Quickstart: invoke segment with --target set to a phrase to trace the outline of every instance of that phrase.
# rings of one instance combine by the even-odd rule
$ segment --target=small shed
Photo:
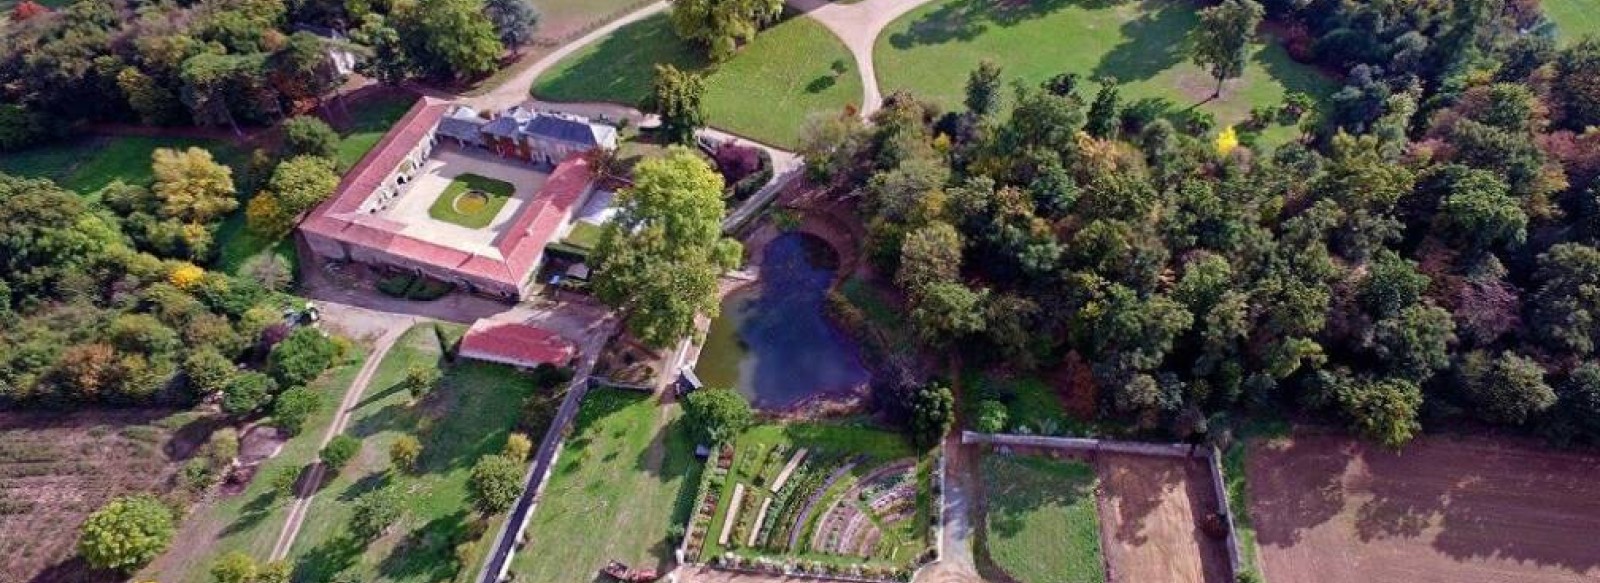
[[[520,323],[480,319],[471,326],[461,341],[458,351],[460,357],[515,366],[521,368],[533,368],[546,363],[563,367],[575,357],[576,350],[572,342],[554,332],[537,326]]]

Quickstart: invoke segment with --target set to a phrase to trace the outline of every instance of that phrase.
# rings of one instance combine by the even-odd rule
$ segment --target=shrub
[[[223,390],[222,410],[233,415],[246,415],[256,411],[267,404],[273,394],[277,392],[277,383],[270,377],[258,372],[250,371],[236,375]]]
[[[281,393],[274,402],[272,415],[276,426],[293,436],[301,432],[307,419],[321,408],[321,401],[313,391],[304,387],[295,387]]]
[[[694,391],[684,401],[686,417],[692,427],[696,429],[702,438],[711,443],[727,441],[736,436],[754,421],[754,415],[749,404],[742,395],[730,389],[713,389],[707,388]]]
[[[405,377],[401,383],[415,399],[421,399],[436,388],[442,378],[442,374],[436,366],[420,363],[414,363],[408,366]]]
[[[398,490],[390,486],[372,491],[362,495],[355,501],[350,520],[350,531],[360,539],[371,540],[380,536],[403,517],[404,509]]]
[[[194,352],[184,361],[183,370],[195,395],[202,396],[219,392],[225,389],[237,375],[235,364],[212,347],[203,347]]]
[[[268,359],[268,371],[282,386],[296,386],[303,385],[313,380],[333,364],[338,354],[338,346],[320,331],[305,326],[294,330],[280,343],[273,347]]]
[[[268,487],[276,496],[287,497],[294,495],[294,488],[300,476],[300,468],[286,466],[274,469],[266,478]]]
[[[407,292],[405,298],[420,301],[430,301],[438,299],[454,290],[454,284],[427,277],[418,277]]]
[[[195,493],[200,493],[210,488],[216,481],[217,476],[206,459],[197,457],[187,460],[181,468],[179,478],[184,488]]]
[[[283,156],[287,158],[302,155],[319,156],[325,158],[336,158],[338,153],[339,136],[328,124],[317,118],[306,116],[296,116],[285,121],[282,126],[284,131]]]
[[[396,275],[381,279],[375,286],[381,292],[392,297],[404,299],[416,278],[411,275]]]
[[[486,455],[472,468],[468,489],[474,505],[482,514],[490,515],[509,510],[520,494],[522,484],[523,464],[503,455]]]
[[[258,573],[258,566],[252,557],[240,551],[232,551],[225,554],[214,563],[210,570],[213,581],[217,583],[255,583]]]
[[[361,443],[359,439],[346,435],[340,435],[333,438],[321,451],[319,457],[335,475],[346,466],[360,451]]]
[[[1008,419],[1008,412],[1004,404],[993,400],[984,400],[978,404],[975,425],[977,431],[985,433],[998,433],[1004,430]]]
[[[532,444],[530,439],[526,435],[519,433],[513,433],[508,436],[507,443],[503,451],[504,455],[518,462],[526,462],[532,450]]]
[[[175,533],[172,513],[154,497],[147,494],[114,498],[89,516],[82,526],[78,546],[79,552],[91,566],[103,569],[112,569],[127,573],[143,566],[167,549]]]
[[[400,436],[391,444],[389,455],[392,466],[404,471],[415,471],[422,449],[422,445],[416,437],[408,434]]]

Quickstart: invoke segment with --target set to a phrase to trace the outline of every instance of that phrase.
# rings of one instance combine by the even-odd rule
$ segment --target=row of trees
[[[944,112],[907,94],[894,94],[868,127],[848,116],[813,120],[802,148],[814,176],[861,197],[869,234],[868,256],[907,294],[912,328],[928,348],[1016,369],[1056,371],[1071,394],[1097,405],[1100,415],[1183,436],[1205,432],[1220,413],[1281,406],[1345,419],[1360,433],[1392,446],[1409,441],[1425,422],[1476,421],[1529,428],[1561,441],[1600,441],[1600,369],[1589,363],[1600,335],[1592,288],[1600,279],[1594,132],[1586,108],[1600,93],[1600,43],[1589,39],[1559,50],[1527,51],[1547,39],[1517,26],[1526,16],[1517,4],[1445,3],[1431,31],[1429,42],[1461,49],[1433,56],[1449,63],[1414,67],[1403,79],[1361,73],[1316,116],[1306,139],[1265,153],[1171,123],[1182,114],[1122,104],[1112,83],[1091,101],[1076,93],[1075,77],[1063,74],[1040,87],[1014,86],[1009,116],[1000,116],[1004,71],[990,64],[972,73],[965,111]],[[1311,2],[1309,8],[1276,10],[1282,18],[1378,9],[1375,5]],[[1369,113],[1354,115],[1355,91],[1379,97]],[[1213,11],[1262,12],[1248,0],[1231,0]],[[1318,43],[1319,59],[1341,54],[1332,43]],[[1230,66],[1197,56],[1225,79]]]
[[[0,31],[0,100],[8,104],[0,110],[0,150],[22,148],[69,129],[74,122],[139,120],[148,124],[196,124],[237,128],[243,124],[268,124],[315,106],[343,81],[327,54],[329,47],[361,53],[363,72],[393,84],[413,75],[445,80],[484,75],[494,70],[506,47],[519,47],[531,41],[538,14],[526,0],[407,0],[385,3],[315,1],[290,3],[279,0],[209,0],[193,3],[142,4],[125,0],[78,0],[57,11],[36,11]],[[347,31],[354,45],[295,30],[297,25],[319,25]]]

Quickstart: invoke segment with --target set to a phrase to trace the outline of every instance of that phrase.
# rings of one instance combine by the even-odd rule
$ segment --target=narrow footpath
[[[319,444],[319,451],[336,436],[342,433],[362,395],[370,384],[379,364],[400,336],[416,322],[417,318],[405,317],[391,317],[388,327],[377,337],[372,350],[345,394],[333,421],[323,435]],[[287,555],[300,531],[310,505],[320,487],[325,471],[323,463],[318,459],[300,482],[296,499],[290,509],[288,518],[281,531],[268,560],[273,561],[283,560]]]

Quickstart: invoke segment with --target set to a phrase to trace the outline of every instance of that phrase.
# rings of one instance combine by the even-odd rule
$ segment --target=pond
[[[758,408],[782,408],[819,394],[851,391],[866,383],[870,377],[861,361],[857,345],[830,322],[825,314],[826,293],[838,270],[838,257],[827,243],[809,234],[789,233],[772,240],[764,250],[759,284],[734,291],[724,298],[719,317],[713,321],[694,372],[707,386],[736,388]]]

